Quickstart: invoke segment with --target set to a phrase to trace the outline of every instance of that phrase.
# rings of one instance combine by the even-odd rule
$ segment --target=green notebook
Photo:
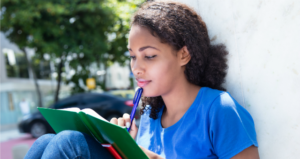
[[[82,132],[88,134],[93,137],[102,144],[111,144],[121,157],[125,159],[140,159],[149,158],[145,154],[139,147],[134,140],[127,131],[125,127],[118,126],[109,122],[91,109],[86,109],[80,110],[79,108],[57,109],[41,108],[37,108],[42,114],[51,126],[56,133],[58,133],[64,130],[74,130]]]

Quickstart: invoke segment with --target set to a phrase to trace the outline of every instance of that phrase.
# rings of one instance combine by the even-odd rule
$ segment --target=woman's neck
[[[189,108],[192,104],[196,97],[201,87],[195,85],[190,83],[185,79],[182,80],[177,82],[179,84],[177,84],[166,94],[162,95],[163,100],[165,104],[166,108],[163,115],[164,117],[177,122],[185,113]]]

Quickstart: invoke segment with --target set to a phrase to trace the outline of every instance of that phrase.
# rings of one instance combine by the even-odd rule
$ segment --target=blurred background
[[[135,87],[134,78],[129,65],[129,54],[127,50],[127,39],[130,26],[130,19],[132,15],[144,0],[55,0],[43,1],[35,0],[31,1],[21,0],[2,0],[1,4],[0,61],[0,90],[1,158],[8,159],[14,157],[13,150],[20,152],[18,148],[29,148],[37,136],[53,131],[37,111],[37,107],[65,108],[74,106],[82,108],[90,107],[108,119],[119,116],[126,112],[130,114]],[[117,100],[119,107],[115,107]]]
[[[80,108],[91,107],[108,119],[131,110],[135,85],[129,65],[128,53],[126,49],[130,18],[139,5],[146,0],[51,0],[45,1],[29,0],[1,0],[0,61],[0,94],[1,158],[7,159],[14,158],[22,158],[37,136],[52,131],[37,111],[37,107],[63,108],[75,106]],[[210,39],[212,44],[224,43],[229,52],[228,59],[229,68],[224,86],[231,95],[252,115],[255,125],[259,147],[260,158],[273,159],[299,158],[300,132],[299,126],[300,116],[300,44],[300,0],[278,0],[274,1],[262,0],[243,1],[237,0],[177,0],[191,6],[201,15],[207,26]],[[120,106],[116,110],[115,105]]]

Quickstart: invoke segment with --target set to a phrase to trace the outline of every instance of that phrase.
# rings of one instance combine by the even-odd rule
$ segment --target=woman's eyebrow
[[[152,46],[143,46],[145,47],[141,47],[139,50],[140,52],[148,48],[150,48],[160,51],[160,50]]]
[[[152,46],[143,46],[145,47],[141,47],[139,50],[140,52],[146,50],[144,49],[150,48],[160,51],[160,50]],[[132,49],[128,47],[128,50],[131,51],[132,51]]]

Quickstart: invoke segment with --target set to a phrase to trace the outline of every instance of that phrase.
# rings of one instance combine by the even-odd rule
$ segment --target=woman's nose
[[[144,74],[144,69],[143,65],[140,61],[136,60],[131,62],[132,66],[131,64],[132,71],[135,76],[140,76]]]

